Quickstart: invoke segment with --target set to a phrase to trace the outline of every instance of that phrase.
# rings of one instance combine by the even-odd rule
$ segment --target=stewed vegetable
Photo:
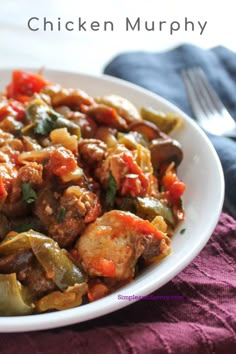
[[[12,81],[0,97],[0,315],[4,316],[33,314],[50,311],[72,308],[105,296],[135,279],[136,275],[151,263],[159,262],[171,252],[171,237],[176,227],[184,218],[182,197],[186,186],[177,175],[177,168],[183,158],[183,152],[179,142],[166,135],[181,122],[175,115],[159,113],[156,109],[142,107],[141,111],[125,98],[112,94],[92,98],[81,89],[65,88],[54,84],[40,75],[17,70],[13,72]]]

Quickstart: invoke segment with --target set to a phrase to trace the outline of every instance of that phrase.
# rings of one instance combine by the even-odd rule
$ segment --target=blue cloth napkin
[[[193,113],[190,106],[184,84],[181,75],[181,71],[185,68],[195,66],[201,66],[215,89],[233,117],[236,117],[236,54],[224,47],[217,47],[209,50],[203,49],[189,44],[185,44],[168,51],[155,53],[151,52],[130,52],[118,55],[105,68],[104,73],[110,75],[126,80],[141,86],[154,92],[169,100],[189,115],[193,117]],[[208,135],[214,146],[220,158],[224,172],[226,185],[225,206],[232,215],[236,217],[236,142],[228,138]]]

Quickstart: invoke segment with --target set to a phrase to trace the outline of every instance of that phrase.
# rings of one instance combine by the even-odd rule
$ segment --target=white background
[[[224,45],[236,51],[236,42],[235,38],[236,28],[234,1],[228,0],[221,1],[209,0],[107,0],[37,0],[0,0],[0,67],[44,67],[96,74],[100,73],[107,62],[119,52],[135,50],[144,50],[155,51],[167,49],[182,43],[190,42],[207,48],[217,45]],[[31,32],[27,27],[27,21],[31,16],[45,17],[49,20],[60,18],[66,20],[74,20],[79,17],[89,21],[96,21],[109,20],[114,21],[115,27],[114,32],[95,32],[91,31],[83,32],[68,32],[64,31],[60,32]],[[168,30],[152,32],[125,32],[123,23],[126,16],[134,19],[139,16],[142,20],[167,21],[178,21],[182,24],[185,17],[192,21],[208,22],[203,34],[199,35],[199,27],[193,31],[186,32],[182,29],[171,36]]]

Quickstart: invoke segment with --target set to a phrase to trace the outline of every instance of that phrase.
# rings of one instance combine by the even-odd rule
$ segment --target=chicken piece
[[[67,174],[75,170],[77,166],[77,163],[74,154],[69,150],[62,146],[58,146],[57,148],[53,147],[49,153],[49,159],[47,165],[45,166],[46,174],[51,175],[62,176]]]
[[[33,189],[38,187],[38,186],[42,185],[43,181],[43,167],[42,165],[35,162],[31,162],[26,165],[21,167],[19,170],[12,189],[11,193],[9,197],[9,202],[13,202],[17,201],[21,198],[22,194],[22,184],[25,183],[29,183],[30,185]]]
[[[17,176],[17,171],[14,165],[10,163],[1,163],[0,166],[0,174],[1,180],[5,189],[7,193],[9,193],[15,180]]]
[[[43,171],[43,167],[42,165],[35,162],[32,162],[20,168],[18,174],[17,179],[21,181],[22,182],[29,182],[32,187],[36,187],[41,185],[43,182],[43,176],[42,178]]]
[[[94,139],[84,139],[79,142],[79,143],[78,147],[81,160],[85,162],[90,165],[97,163],[103,159],[105,155],[106,149],[106,144],[100,140]]]
[[[7,153],[5,153],[0,150],[0,163],[9,163],[10,161],[10,159]]]
[[[128,172],[128,166],[126,166],[125,162],[122,157],[124,153],[132,154],[125,147],[124,145],[120,144],[118,144],[118,145],[108,150],[103,161],[102,162],[95,171],[95,174],[98,179],[102,185],[106,188],[109,177],[109,173],[111,172],[115,180],[117,185],[117,189],[121,188],[122,177],[124,177]]]
[[[161,254],[167,255],[170,251],[170,239],[164,233],[160,231],[148,221],[144,220],[129,212],[115,210],[108,212],[87,227],[85,231],[79,239],[75,247],[78,252],[79,258],[86,273],[91,277],[107,277],[115,279],[118,283],[127,280],[131,280],[134,276],[136,263],[141,256],[145,259],[149,260]]]
[[[2,208],[2,211],[7,217],[11,218],[15,218],[22,217],[29,214],[30,209],[28,204],[27,204],[21,199],[19,200],[14,202],[5,202]]]
[[[38,141],[28,136],[22,136],[22,142],[24,147],[24,151],[30,151],[41,150],[42,148],[42,146],[37,142]]]
[[[116,182],[117,190],[121,196],[129,196],[133,197],[140,196],[145,196],[149,189],[149,180],[150,174],[145,174],[135,160],[136,151],[129,151],[125,146],[121,144],[117,144],[114,148],[110,148],[107,153],[105,158],[102,162],[95,170],[95,176],[105,188],[109,187],[108,183],[110,172],[114,178]]]
[[[12,187],[16,179],[17,175],[17,171],[15,167],[12,164],[8,163],[1,163],[0,166],[0,209],[1,211],[8,197],[9,193],[11,193]]]
[[[9,155],[13,155],[22,152],[24,147],[22,141],[18,139],[8,139],[10,140],[6,140],[4,146],[1,147],[1,151],[8,154]]]
[[[1,129],[0,130],[0,147],[5,144],[5,142],[9,140],[14,139],[14,135],[6,132]]]
[[[0,121],[0,129],[1,129],[6,132],[11,133],[16,133],[20,131],[23,126],[23,123],[14,119],[15,118],[11,116],[7,116],[7,117]]]
[[[39,218],[44,227],[48,230],[48,234],[56,241],[57,241],[60,247],[66,247],[72,244],[83,231],[87,223],[94,221],[101,212],[101,208],[97,195],[85,189],[78,186],[71,186],[64,191],[62,195],[52,191],[52,188],[46,188],[40,191],[37,199],[35,203],[35,213]]]
[[[15,218],[27,215],[29,209],[27,203],[23,200],[22,195],[22,183],[30,183],[31,188],[35,189],[43,183],[42,173],[43,169],[42,165],[38,164],[35,162],[31,162],[26,165],[21,167],[18,172],[15,168],[1,164],[0,169],[1,173],[1,177],[3,181],[7,194],[5,198],[2,202],[2,211],[6,216]]]
[[[20,139],[16,139],[13,134],[8,133],[0,129],[0,152],[2,156],[4,155],[6,156],[7,154],[8,158],[6,161],[7,162],[11,160],[13,161],[11,162],[15,162],[16,155],[23,151],[23,144],[21,140]],[[1,158],[1,162],[5,162],[3,158],[3,161]]]

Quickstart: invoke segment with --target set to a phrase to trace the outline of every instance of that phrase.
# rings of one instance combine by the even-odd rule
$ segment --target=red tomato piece
[[[16,119],[20,121],[24,118],[25,114],[25,109],[22,103],[19,102],[15,100],[13,100],[9,102],[10,107],[17,113]]]
[[[165,190],[169,190],[171,186],[175,181],[176,183],[177,178],[176,174],[172,172],[170,172],[163,176],[162,181],[162,183],[165,188]]]
[[[121,191],[121,195],[129,195],[133,197],[139,196],[141,194],[142,190],[142,186],[138,176],[135,178],[125,177],[123,182],[122,183]]]
[[[186,188],[185,184],[183,182],[179,181],[175,181],[170,187],[169,192],[170,190],[170,195],[171,199],[176,200],[180,198],[183,194]]]
[[[128,170],[127,175],[131,174],[132,175],[137,175],[137,178],[135,178],[125,177],[123,182],[124,184],[122,187],[121,194],[124,195],[129,194],[134,197],[135,196],[140,195],[138,196],[143,196],[146,194],[148,186],[149,185],[148,178],[146,177],[141,169],[134,160],[133,157],[127,154],[123,154],[122,157],[128,168]]]
[[[7,195],[7,192],[4,185],[2,178],[0,178],[0,199],[5,199]]]
[[[12,74],[12,82],[8,85],[6,89],[8,98],[14,98],[21,101],[21,102],[25,102],[26,98],[32,96],[34,93],[41,92],[39,91],[50,83],[40,75],[19,70],[15,70]]]
[[[174,170],[170,171],[165,175],[163,177],[161,182],[165,189],[166,193],[168,193],[168,199],[172,202],[174,202],[181,198],[186,188],[185,184],[181,181],[180,180],[176,174]]]
[[[67,174],[75,170],[77,166],[74,156],[70,151],[63,148],[60,149],[51,151],[50,154],[50,159],[47,168],[50,174],[54,174],[58,176],[63,176],[61,175]]]
[[[16,100],[24,104],[24,103],[28,103],[30,99],[30,97],[25,95],[17,95],[16,93],[15,98]]]
[[[94,259],[92,266],[92,268],[96,270],[97,272],[101,273],[101,276],[114,277],[116,273],[116,268],[115,263],[111,260],[110,260],[103,258],[97,258],[99,259]]]
[[[108,213],[111,213],[109,214],[115,216],[118,221],[120,221],[120,229],[117,233],[119,234],[123,232],[124,229],[130,230],[128,229],[136,230],[137,233],[140,234],[148,235],[158,239],[161,240],[163,239],[163,233],[157,229],[154,225],[147,220],[144,220],[137,216],[128,212],[114,210]]]

